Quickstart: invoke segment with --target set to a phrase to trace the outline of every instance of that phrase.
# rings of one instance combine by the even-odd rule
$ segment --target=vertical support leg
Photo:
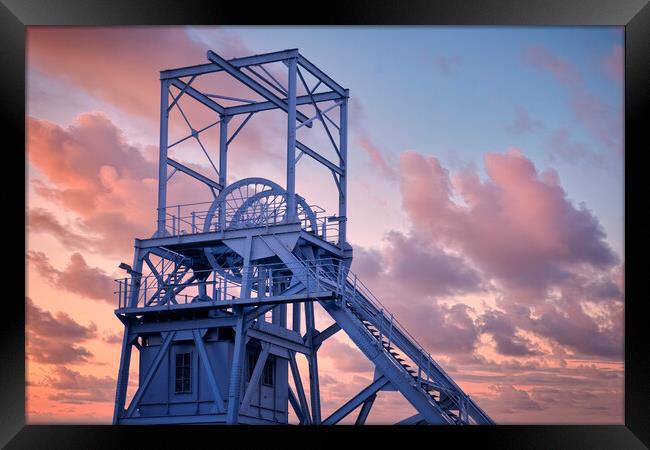
[[[252,237],[247,235],[246,239],[244,251],[244,259],[242,280],[241,287],[241,292],[240,294],[241,298],[251,298],[252,276],[252,268],[250,260],[252,244]]]
[[[288,122],[287,137],[287,181],[286,185],[287,193],[287,211],[288,221],[292,222],[297,219],[297,215],[295,195],[295,154],[296,132],[296,88],[297,58],[292,58],[287,61],[288,71],[288,105],[287,118]]]
[[[244,321],[244,311],[242,307],[233,307],[237,318],[236,327],[235,343],[231,368],[228,401],[228,407],[226,421],[227,424],[236,424],[238,421],[240,401],[242,385],[242,375],[246,346],[246,331]]]
[[[301,304],[298,302],[294,303],[293,302],[292,309],[293,307],[292,320],[293,324],[292,329],[297,332],[300,333],[301,323]]]
[[[161,80],[160,124],[159,161],[158,206],[157,229],[156,236],[164,236],[166,233],[165,227],[166,217],[166,201],[167,179],[167,162],[168,140],[168,126],[169,80]]]
[[[222,114],[220,125],[220,136],[219,171],[219,183],[225,188],[227,184],[227,157],[228,123],[232,116],[223,116]],[[219,204],[219,217],[218,221],[220,231],[225,228],[225,204]]]
[[[346,99],[340,104],[340,115],[339,132],[340,140],[339,144],[340,158],[340,167],[342,168],[343,172],[339,179],[340,188],[339,195],[339,245],[341,249],[346,241],[347,201],[347,141],[348,139],[347,132],[348,112]]]
[[[138,301],[140,293],[141,280],[141,276],[144,256],[147,256],[143,252],[137,245],[137,239],[136,244],[132,269],[131,280],[131,291],[129,300],[129,307],[133,307],[137,306]]]
[[[317,348],[312,345],[313,335],[315,328],[314,312],[313,303],[309,302],[305,302],[305,307],[306,325],[308,337],[308,344],[311,348],[312,354],[308,356],[309,373],[310,383],[310,393],[312,410],[313,422],[315,424],[321,424],[321,418],[320,395],[318,371]]]
[[[119,419],[124,415],[124,409],[128,384],[130,364],[132,345],[129,341],[129,336],[130,328],[128,323],[125,327],[122,345],[118,375],[113,420],[113,425],[117,424]]]
[[[377,396],[376,394],[375,394],[365,401],[362,406],[358,416],[355,422],[355,425],[364,425],[367,419],[369,413],[372,407]]]

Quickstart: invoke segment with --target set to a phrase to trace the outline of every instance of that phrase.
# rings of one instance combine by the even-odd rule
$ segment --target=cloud
[[[98,98],[114,105],[128,113],[152,120],[158,121],[160,94],[159,71],[172,68],[194,65],[206,62],[206,52],[210,47],[229,58],[247,55],[249,51],[237,36],[222,30],[211,41],[211,47],[191,39],[184,27],[107,27],[91,28],[59,27],[38,27],[27,31],[27,56],[28,66],[33,66],[44,72],[67,80]]]
[[[479,330],[472,316],[470,308],[463,304],[457,304],[448,306],[438,301],[444,298],[452,298],[456,295],[484,292],[483,280],[480,274],[467,264],[463,258],[450,254],[427,239],[423,239],[419,236],[405,235],[395,230],[386,234],[382,250],[356,248],[353,269],[360,277],[362,281],[381,297],[381,301],[393,312],[400,322],[408,324],[408,330],[430,349],[437,352],[471,352],[475,347],[479,334]]]
[[[369,157],[373,163],[380,171],[383,175],[390,179],[395,179],[397,176],[397,172],[394,166],[388,162],[386,155],[366,136],[361,136],[357,139],[357,143],[361,148]]]
[[[571,61],[562,58],[555,55],[545,47],[541,45],[534,45],[525,48],[522,53],[522,62],[530,66],[552,75],[558,82],[568,90],[568,106],[574,117],[591,136],[617,155],[623,155],[623,117],[622,104],[613,106],[608,105],[600,98],[589,91],[575,64]],[[614,63],[610,63],[613,67]]]
[[[498,384],[500,385],[495,385],[491,388],[498,394],[498,399],[502,406],[498,408],[504,412],[507,412],[534,411],[542,410],[544,408],[539,403],[533,400],[527,391],[520,389],[508,384]]]
[[[624,49],[622,45],[614,45],[608,55],[601,62],[604,75],[611,80],[617,83],[622,83],[624,75]]]
[[[533,344],[527,339],[520,336],[516,335],[516,327],[508,315],[498,310],[490,310],[481,316],[481,331],[492,335],[496,345],[496,349],[500,354],[510,356],[526,356],[541,355],[542,353],[534,348]]]
[[[521,135],[534,132],[542,128],[542,122],[531,118],[527,110],[522,107],[518,107],[515,112],[515,116],[512,123],[505,128],[511,133],[515,135]]]
[[[43,252],[31,251],[28,254],[28,259],[39,274],[51,284],[56,287],[76,294],[82,297],[97,300],[101,300],[111,304],[115,303],[113,292],[115,288],[113,279],[106,274],[102,269],[88,266],[83,256],[79,253],[72,253],[68,264],[64,270],[58,270],[51,265],[48,258]]]
[[[97,244],[97,240],[80,233],[73,231],[71,225],[62,225],[53,213],[41,208],[35,208],[27,211],[27,231],[34,233],[46,233],[53,236],[63,245],[71,249],[76,250],[95,248]]]
[[[401,160],[401,189],[404,207],[413,224],[412,234],[421,242],[436,242],[461,255],[467,266],[472,267],[498,292],[497,301],[503,311],[486,311],[479,319],[481,331],[492,335],[498,352],[507,355],[534,355],[540,351],[525,338],[517,334],[516,330],[531,332],[542,338],[549,339],[579,354],[617,359],[622,357],[621,323],[622,293],[616,282],[620,260],[607,243],[605,234],[598,220],[584,205],[576,206],[568,198],[555,171],[548,169],[541,172],[517,149],[502,154],[486,153],[485,160],[487,178],[482,181],[474,171],[464,170],[452,175],[434,157],[425,157],[414,152],[403,152]],[[597,315],[583,312],[589,302],[600,304]],[[415,251],[402,245],[406,261]]]
[[[121,345],[123,336],[119,333],[104,332],[104,334],[102,338],[102,341],[108,344],[113,345]]]
[[[359,372],[364,373],[372,370],[372,365],[361,351],[356,348],[342,342],[336,338],[332,338],[323,343],[318,355],[330,359],[334,368],[342,372]]]
[[[120,111],[122,115],[141,122],[153,136],[157,136],[160,100],[160,71],[175,68],[207,63],[206,52],[211,49],[228,59],[252,54],[237,34],[225,29],[210,30],[201,28],[169,27],[106,27],[92,28],[38,27],[27,32],[27,65],[53,80],[64,80],[78,90]],[[267,113],[264,120],[253,118],[229,147],[230,174],[236,174],[239,168],[247,166],[246,162],[258,159],[281,158],[283,153],[276,154],[268,145],[269,137],[285,131],[285,123],[272,113]],[[258,100],[264,99],[233,78],[222,73],[203,74],[192,81],[192,87],[209,94],[219,93],[230,96]],[[196,131],[215,121],[216,113],[185,94],[177,103]],[[169,144],[191,134],[178,106],[170,109],[169,132]],[[214,156],[217,148],[218,127],[214,127],[200,135],[204,145]],[[208,163],[196,139],[191,139],[173,149],[198,155],[208,168]],[[231,135],[244,117],[232,119],[230,125]],[[233,102],[219,99],[221,106],[233,106]],[[39,102],[39,97],[28,95],[29,102]],[[170,90],[175,97],[181,91],[174,87]],[[88,201],[93,197],[88,192],[81,201]],[[270,72],[275,72],[275,67],[269,66]],[[75,194],[83,195],[78,189]],[[189,76],[183,79],[189,83]]]
[[[157,196],[157,165],[143,156],[143,149],[129,143],[121,130],[103,113],[83,113],[69,126],[65,128],[51,122],[29,117],[27,129],[28,144],[27,152],[30,163],[36,167],[46,180],[33,180],[34,186],[38,195],[78,217],[74,224],[75,232],[61,222],[58,216],[41,209],[31,210],[28,215],[28,224],[31,231],[48,233],[59,239],[61,243],[71,249],[97,251],[113,255],[123,255],[132,253],[133,237],[146,238],[151,236],[155,228],[155,204]],[[207,196],[212,197],[207,188],[181,174],[175,176],[170,185],[168,200],[169,204],[181,203]],[[197,165],[187,164],[194,169]]]
[[[114,396],[116,381],[113,377],[97,377],[93,375],[85,375],[77,371],[62,366],[58,366],[53,369],[51,373],[45,377],[41,384],[54,390],[47,398],[52,401],[70,404],[82,404],[100,402],[110,402],[114,400]]]
[[[74,364],[87,363],[93,360],[93,354],[86,348],[77,343],[96,338],[96,325],[92,322],[87,326],[81,325],[64,312],[51,313],[38,306],[27,296],[27,309],[26,313],[27,323],[27,355],[29,359],[42,364]]]
[[[461,58],[457,56],[436,55],[433,59],[432,64],[434,70],[443,75],[448,76],[452,75],[461,65]]]
[[[504,154],[486,153],[485,162],[488,179],[482,182],[475,172],[466,170],[456,175],[453,180],[437,159],[412,152],[403,153],[401,159],[401,189],[404,208],[419,234],[456,249],[479,266],[487,274],[498,279],[505,288],[538,295],[555,282],[560,282],[571,275],[567,266],[585,264],[593,267],[606,269],[618,263],[618,259],[605,240],[605,234],[597,220],[584,205],[577,208],[570,202],[561,186],[556,171],[550,170],[539,173],[531,162],[517,149]],[[459,194],[467,206],[462,206],[452,201],[452,193]]]
[[[544,144],[552,160],[556,160],[572,164],[585,161],[590,161],[594,162],[598,160],[596,156],[587,149],[586,146],[573,140],[571,131],[566,128],[559,128],[549,134],[545,140]]]

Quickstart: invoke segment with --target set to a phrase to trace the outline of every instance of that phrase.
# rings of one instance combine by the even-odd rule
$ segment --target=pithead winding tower
[[[290,404],[301,424],[336,424],[357,409],[356,424],[364,424],[379,391],[399,391],[418,413],[399,423],[458,424],[492,424],[491,419],[458,386],[350,270],[353,250],[346,240],[348,92],[295,49],[227,60],[209,50],[206,64],[161,71],[160,139],[157,228],[151,239],[136,239],[133,265],[121,264],[129,276],[118,281],[119,308],[114,312],[125,326],[117,384],[113,424],[243,423],[248,424],[287,424]],[[261,178],[246,178],[228,183],[228,148],[253,116],[271,110],[286,113],[286,186]],[[322,418],[317,351],[323,342],[342,329],[375,367],[373,382],[327,417]],[[297,162],[306,155],[331,173],[338,196],[338,213],[329,216],[295,192]],[[178,172],[205,186],[215,199],[207,203],[167,205],[168,181]],[[187,142],[197,143],[215,173],[211,177],[170,157],[170,149]],[[199,87],[201,77],[218,74],[238,83],[258,100],[234,97],[232,90],[217,95]],[[215,120],[196,130],[181,106],[181,98],[208,112]],[[170,113],[174,111],[190,133],[175,142],[169,143]],[[321,133],[321,143],[331,147],[328,155],[305,144],[299,133]],[[131,380],[131,401],[126,404],[133,347],[139,354],[139,380]],[[316,330],[314,310],[318,304],[334,321],[323,330]],[[204,132],[219,127],[218,149],[205,147],[201,138]],[[301,378],[296,355],[303,354],[308,363],[308,383]]]

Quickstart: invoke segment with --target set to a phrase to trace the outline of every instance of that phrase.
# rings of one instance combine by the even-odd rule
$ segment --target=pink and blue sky
[[[108,28],[28,27],[27,40],[27,411],[29,423],[111,423],[122,327],[114,315],[113,279],[122,276],[116,265],[132,258],[133,238],[150,237],[155,227],[160,70],[205,62],[208,48],[228,58],[295,48],[350,91],[349,240],[356,250],[353,269],[436,359],[498,423],[623,423],[624,206],[623,197],[623,27],[546,28],[436,27],[186,27]],[[324,417],[373,380],[371,366],[340,332],[322,346],[320,362]],[[233,179],[256,175],[283,182],[282,122],[253,119],[233,146],[229,173]],[[296,190],[309,200],[332,210],[333,202],[315,165],[300,164]],[[373,423],[392,423],[413,413],[397,393],[381,393],[368,420]],[[176,188],[184,199],[207,200],[178,180]],[[189,149],[180,159],[200,170],[208,167]]]

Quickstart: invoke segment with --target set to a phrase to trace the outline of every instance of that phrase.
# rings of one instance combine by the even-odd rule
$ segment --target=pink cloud
[[[81,253],[73,253],[70,258],[68,265],[62,271],[55,268],[50,264],[49,259],[44,253],[31,251],[28,254],[28,259],[35,268],[38,273],[52,285],[60,289],[65,290],[79,295],[82,297],[98,300],[102,300],[111,304],[115,304],[115,299],[112,293],[115,289],[113,278],[109,277],[102,269],[88,266]]]
[[[58,312],[53,314],[36,305],[30,298],[26,298],[27,307],[26,314],[27,329],[26,352],[29,359],[42,364],[77,364],[91,362],[94,356],[86,347],[77,344],[96,337],[97,326],[92,322],[87,326],[81,325],[65,312]]]
[[[103,113],[84,113],[79,116],[74,123],[66,127],[29,117],[27,132],[27,155],[31,164],[38,168],[44,179],[33,179],[33,185],[38,195],[79,217],[73,227],[63,224],[60,217],[42,209],[31,210],[28,214],[28,225],[31,231],[49,233],[56,237],[69,248],[105,252],[116,255],[129,255],[132,251],[133,237],[147,238],[153,233],[155,226],[155,204],[157,196],[157,164],[143,157],[144,150],[129,143],[121,130],[114,125]],[[183,174],[177,174],[172,181],[168,194],[168,204],[184,203],[212,199],[209,189]],[[198,171],[206,171],[205,167],[190,163],[185,164]]]
[[[481,181],[475,172],[466,171],[456,175],[453,182],[449,174],[435,158],[422,156],[413,152],[403,152],[401,162],[402,171],[401,188],[404,207],[417,229],[434,239],[456,248],[480,266],[486,272],[498,278],[506,287],[537,296],[554,282],[559,282],[569,276],[566,264],[587,264],[601,269],[617,264],[617,258],[604,240],[605,236],[596,218],[583,206],[576,208],[567,198],[554,171],[537,172],[531,161],[515,149],[505,154],[487,153],[485,159],[488,181]],[[460,206],[451,200],[452,190],[461,195],[467,207]]]
[[[111,402],[114,398],[115,385],[116,381],[113,377],[99,377],[92,375],[85,375],[77,371],[61,366],[57,366],[40,384],[48,387],[52,390],[47,399],[55,402],[73,404],[80,404],[100,402],[107,403]]]
[[[361,148],[369,157],[373,163],[381,172],[385,176],[390,179],[395,179],[397,176],[397,170],[389,162],[383,152],[366,136],[362,136],[358,138],[357,143]]]
[[[588,90],[577,68],[573,62],[555,55],[542,45],[535,45],[525,48],[522,54],[522,62],[550,74],[562,85],[568,90],[569,99],[568,104],[570,110],[576,119],[585,129],[591,135],[616,154],[623,154],[623,114],[621,105],[609,106],[600,98]],[[618,63],[614,60],[618,57],[615,50],[608,67],[613,67]]]
[[[63,79],[94,97],[121,110],[125,115],[144,119],[150,123],[152,135],[156,135],[159,121],[160,89],[159,71],[173,68],[207,63],[206,53],[210,48],[226,58],[246,56],[252,53],[236,35],[221,29],[212,32],[210,38],[211,46],[192,40],[184,27],[116,27],[94,28],[59,27],[37,27],[28,29],[27,44],[27,64],[50,76]],[[255,157],[276,157],[267,147],[268,135],[280,133],[283,124],[273,120],[273,116],[266,113],[264,122],[253,118],[231,146],[234,161],[242,162]],[[222,73],[204,75],[195,79],[191,86],[207,93],[220,93],[231,96],[260,100],[261,97],[234,79]],[[178,103],[196,131],[215,121],[216,113],[187,96],[183,96]],[[170,112],[169,144],[191,134],[178,108],[174,107]],[[210,151],[216,147],[216,127],[200,135]],[[181,145],[201,152],[199,144],[193,139]],[[231,120],[231,132],[243,120],[244,116]],[[232,101],[218,100],[224,106],[233,106]],[[174,87],[171,92],[176,96],[180,91]]]

